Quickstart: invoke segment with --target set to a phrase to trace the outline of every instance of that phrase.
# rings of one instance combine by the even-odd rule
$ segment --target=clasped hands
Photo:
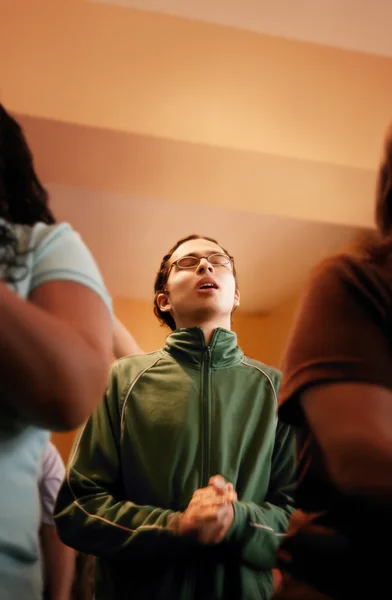
[[[234,512],[233,505],[237,500],[237,495],[231,483],[227,483],[221,475],[217,475],[211,478],[207,487],[196,490],[187,508],[178,520],[176,533],[179,535],[195,534],[199,542],[205,544],[217,544],[222,541],[232,524],[234,519]]]

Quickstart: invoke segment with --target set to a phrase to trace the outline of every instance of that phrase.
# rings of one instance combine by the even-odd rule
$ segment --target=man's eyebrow
[[[198,252],[196,251],[187,253],[182,255],[180,258],[182,258],[186,256],[190,256],[199,258],[200,257],[206,257],[212,254],[224,254],[223,250],[209,249],[211,250],[206,250]]]

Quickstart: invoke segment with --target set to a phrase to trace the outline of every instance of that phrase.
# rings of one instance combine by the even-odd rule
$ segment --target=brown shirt
[[[347,497],[335,488],[325,469],[321,452],[308,426],[300,402],[302,391],[315,384],[338,382],[367,382],[392,389],[392,265],[379,264],[370,259],[339,256],[326,260],[314,272],[302,301],[283,363],[283,380],[280,392],[279,413],[282,420],[297,427],[299,447],[297,505],[302,512],[293,518],[293,533],[283,542],[280,555],[281,568],[298,580],[306,581],[316,588],[335,597],[365,597],[368,592],[375,598],[375,586],[385,587],[387,574],[377,572],[382,563],[380,542],[392,533],[392,508],[362,497]],[[387,562],[392,562],[392,555]]]

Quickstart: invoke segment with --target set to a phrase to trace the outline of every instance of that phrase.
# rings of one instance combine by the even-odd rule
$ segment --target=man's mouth
[[[199,291],[203,290],[218,289],[218,286],[215,281],[213,277],[209,276],[205,277],[201,277],[196,286]]]
[[[199,289],[217,289],[217,286],[212,283],[205,283],[200,286]]]

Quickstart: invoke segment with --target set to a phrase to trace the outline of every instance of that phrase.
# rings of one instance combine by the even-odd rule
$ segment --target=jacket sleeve
[[[141,506],[125,499],[122,483],[119,447],[121,422],[115,365],[113,368],[109,387],[103,401],[78,435],[74,445],[64,479],[56,502],[55,513],[55,521],[59,536],[64,543],[86,554],[109,557],[136,554],[139,558],[145,555],[168,553],[172,550],[177,550],[179,545],[187,543],[185,539],[173,535],[169,522],[174,522],[178,514],[171,510],[152,506]]]
[[[266,500],[263,504],[259,505],[253,502],[237,501],[234,505],[234,522],[226,537],[230,544],[235,546],[243,562],[247,563],[251,568],[267,570],[275,568],[277,550],[287,530],[290,516],[294,509],[294,493],[296,466],[296,447],[294,430],[289,426],[278,421],[272,461],[270,483]]]

